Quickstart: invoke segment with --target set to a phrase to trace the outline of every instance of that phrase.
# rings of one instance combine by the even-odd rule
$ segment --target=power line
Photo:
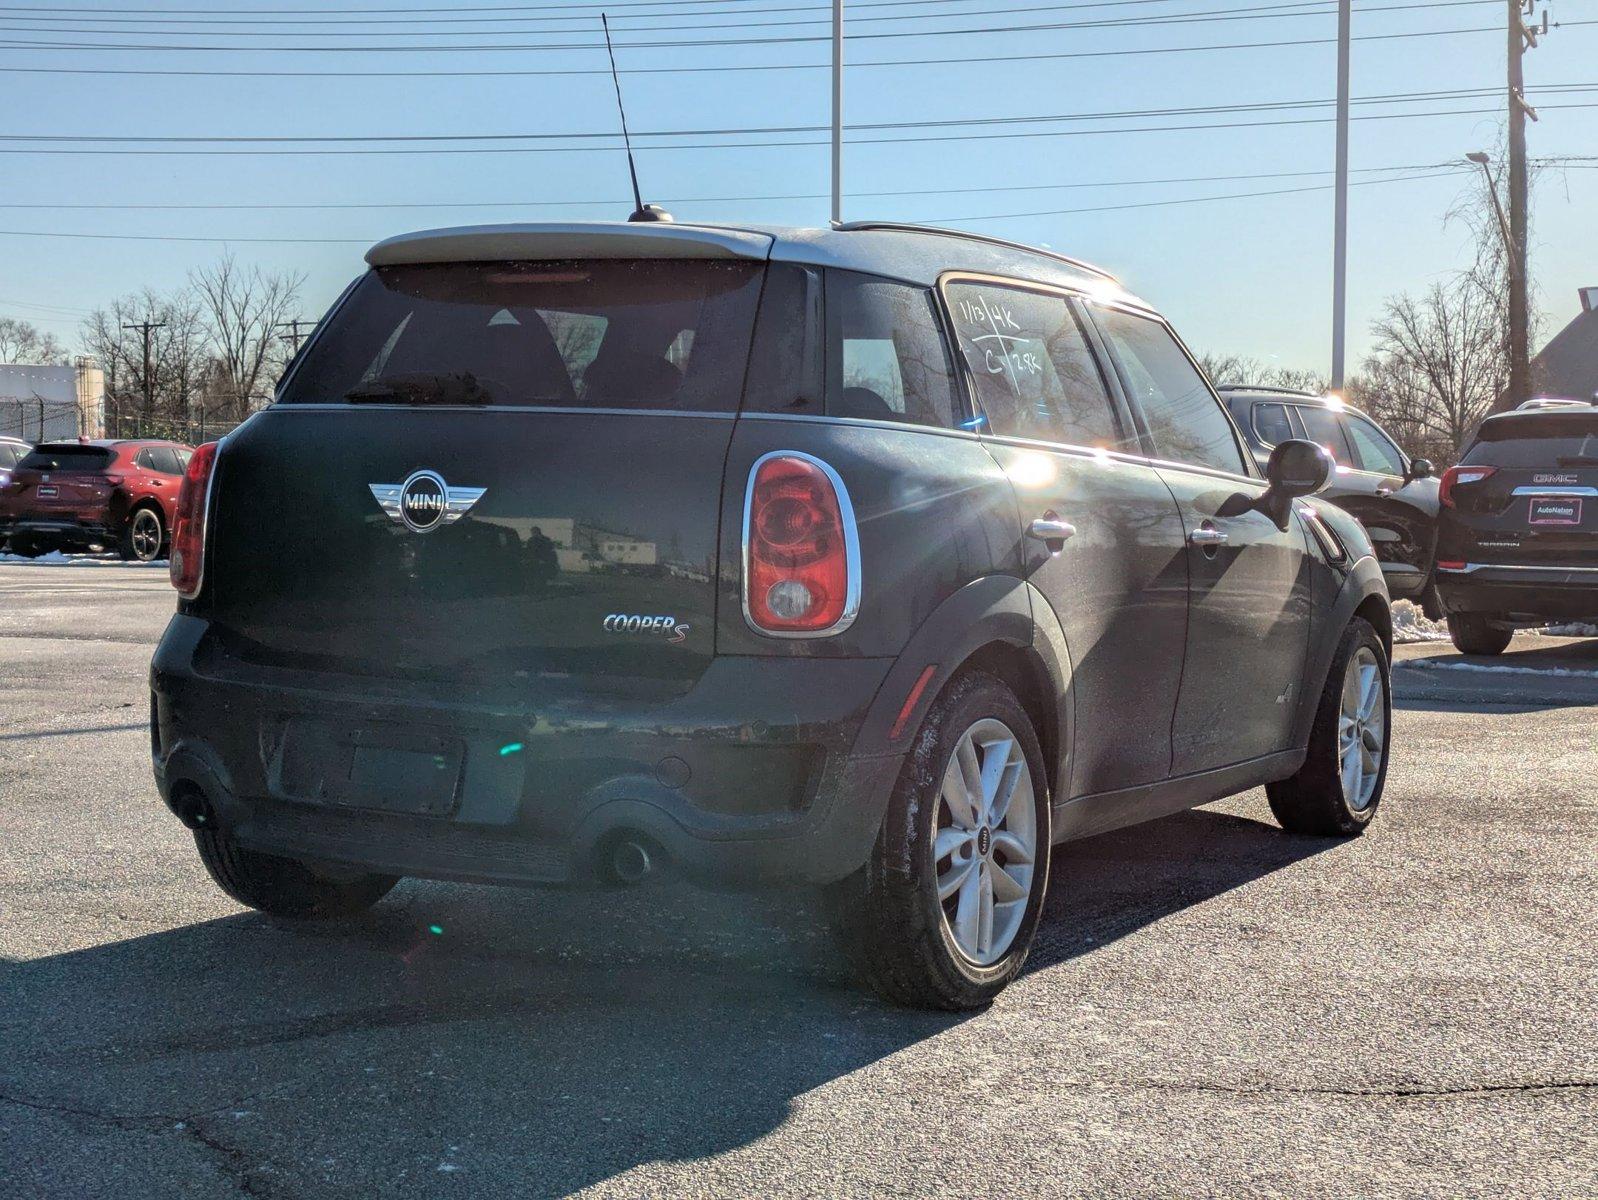
[[[0,230],[0,236],[158,242],[164,243],[251,244],[370,245],[370,238],[209,237],[185,235],[108,234],[73,232]],[[1327,190],[1332,185],[1313,185],[1308,187],[1179,198],[1162,201],[1124,203],[1031,213],[997,214],[943,219],[943,223],[958,223],[1094,212],[1107,212],[1186,204],[1206,203]],[[1439,178],[1467,171],[1463,165],[1456,167],[1451,164],[1446,168],[1427,174],[1400,176],[1385,180],[1360,181],[1369,184]]]
[[[0,143],[204,144],[259,145],[356,143],[405,144],[475,141],[560,141],[615,137],[611,129],[584,131],[536,133],[474,133],[366,135],[144,135],[58,134],[0,134]],[[1333,100],[1309,99],[1301,100],[1127,110],[1079,111],[1068,113],[854,123],[845,127],[853,132],[1136,119],[1158,117],[1303,110],[1331,106]],[[704,136],[785,135],[820,132],[831,127],[819,125],[716,127],[634,131],[637,137],[664,138]],[[1498,96],[1500,87],[1378,94],[1354,98],[1360,105],[1419,103]],[[1568,94],[1598,91],[1598,83],[1538,85],[1537,94]]]
[[[14,203],[0,202],[0,209],[94,211],[359,211],[386,210],[597,207],[626,204],[630,198],[620,196],[554,201],[529,201],[525,199],[429,202],[160,204]],[[1153,186],[1192,183],[1235,182],[1327,176],[1330,170],[1314,170],[1089,181],[1041,184],[946,187],[849,192],[856,199],[924,196],[931,190],[941,194],[977,194]],[[729,195],[663,196],[663,203],[679,204],[827,200],[827,192]],[[1454,166],[1453,162],[1410,164],[1355,169],[1360,174],[1425,171]],[[1538,164],[1571,165],[1578,161],[1598,161],[1598,156],[1570,156],[1535,159]]]
[[[125,50],[202,51],[213,53],[394,53],[447,53],[566,52],[604,49],[604,42],[550,44],[498,42],[447,46],[317,46],[283,45],[243,46],[228,44],[108,43],[35,42],[12,38],[0,42],[0,50]],[[1248,19],[1229,14],[1185,17],[1155,17],[1085,22],[1052,22],[929,30],[856,32],[846,35],[849,41],[1029,33],[1089,27],[1113,28],[1135,24],[1173,24]],[[812,44],[830,42],[829,34],[651,41],[634,40],[617,43],[626,49],[674,49],[716,47]]]
[[[0,146],[0,154],[66,156],[347,156],[542,154],[565,153],[614,153],[615,144],[600,145],[443,147],[439,146],[369,149],[360,148],[196,149],[149,148],[145,149],[43,148],[32,146]],[[1332,117],[1306,117],[1255,121],[1213,122],[1176,125],[1127,126],[1084,129],[920,135],[886,138],[855,138],[851,146],[1002,140],[1218,130],[1223,129],[1286,127],[1330,122]],[[650,147],[655,150],[702,150],[800,148],[830,145],[826,140],[801,140],[669,143]],[[1353,116],[1353,120],[1398,120],[1467,115],[1492,115],[1499,110],[1495,109],[1452,109],[1423,112],[1372,113]],[[1598,103],[1542,105],[1549,110],[1598,108]]]
[[[248,78],[405,78],[573,77],[608,74],[608,68],[536,68],[518,69],[330,71],[258,70],[222,71],[203,69],[40,67],[0,66],[1,73]],[[1034,62],[1247,50],[1277,49],[1332,44],[1337,38],[1301,38],[1268,41],[1043,53],[850,61],[850,71],[866,68],[909,67]],[[828,62],[811,63],[739,64],[629,68],[623,75],[662,75],[831,69]],[[1353,36],[1352,41],[1383,41],[1502,32],[1495,26],[1442,30],[1430,30]],[[1564,22],[1569,25],[1598,23],[1594,22]]]
[[[1070,29],[1113,28],[1211,23],[1222,21],[1323,17],[1334,12],[1326,0],[1290,0],[1286,2],[1130,17],[1120,15],[1024,28]],[[418,37],[480,37],[492,31],[439,29],[383,31],[363,30],[328,30],[302,31],[218,29],[147,29],[83,28],[72,26],[0,25],[0,32],[44,33],[48,32],[135,37],[196,37],[220,33],[236,38],[293,37],[297,38]],[[1112,6],[1102,0],[1097,3],[1066,6],[1042,5],[984,9],[979,13],[909,13],[851,17],[851,30],[865,23],[950,20],[979,15],[985,18],[1040,12],[1058,13],[1064,8],[1102,8]],[[829,24],[825,17],[752,22],[742,17],[732,22],[673,24],[669,32],[692,30],[758,29]],[[1357,10],[1362,13],[1385,13],[1494,4],[1500,0],[1419,0],[1415,3],[1370,5]],[[928,30],[890,34],[849,33],[845,38],[932,35],[947,32],[988,33],[987,27],[960,31]],[[544,34],[592,34],[590,25],[539,31]],[[515,48],[552,50],[590,48],[589,44],[520,46]],[[486,47],[425,47],[348,47],[352,49],[482,49]],[[663,31],[650,28],[633,30],[640,33]],[[671,42],[663,45],[692,45],[701,43]],[[149,43],[131,43],[136,48],[148,48]],[[512,34],[535,32],[515,29]],[[316,47],[329,50],[347,47]],[[722,44],[708,39],[704,44]],[[500,18],[507,21],[529,18]]]

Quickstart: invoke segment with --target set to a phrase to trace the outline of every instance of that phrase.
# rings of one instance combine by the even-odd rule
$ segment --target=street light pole
[[[1347,240],[1349,111],[1350,89],[1351,0],[1339,0],[1338,19],[1338,61],[1334,219],[1334,257],[1331,389],[1340,393],[1345,382]]]

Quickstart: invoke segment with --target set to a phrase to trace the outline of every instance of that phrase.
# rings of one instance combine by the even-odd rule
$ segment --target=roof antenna
[[[601,17],[626,150],[631,181],[636,207],[628,218],[628,222],[671,222],[673,218],[670,213],[658,206],[644,203],[642,199],[625,114],[608,23],[608,17],[602,12]]]

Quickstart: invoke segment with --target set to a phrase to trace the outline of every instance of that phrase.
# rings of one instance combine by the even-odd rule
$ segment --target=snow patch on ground
[[[1575,622],[1553,625],[1530,631],[1536,634],[1544,636],[1573,637],[1598,637],[1598,624]]]
[[[1444,661],[1436,659],[1416,659],[1403,663],[1402,667],[1414,669],[1469,671],[1485,673],[1594,678],[1598,678],[1598,670],[1587,670],[1557,667],[1537,667],[1483,664],[1455,661]]]
[[[0,564],[45,567],[115,567],[169,569],[165,559],[151,562],[124,561],[114,554],[99,555],[89,554],[67,554],[60,551],[54,551],[37,557],[28,557],[0,552]]]
[[[1393,603],[1391,607],[1395,643],[1406,644],[1450,640],[1446,624],[1433,621],[1426,617],[1419,606],[1407,600],[1400,600]]]

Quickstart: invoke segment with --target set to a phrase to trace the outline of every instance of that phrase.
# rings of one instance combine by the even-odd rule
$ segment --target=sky
[[[245,263],[305,273],[303,316],[318,317],[358,271],[367,245],[403,230],[490,221],[624,218],[631,206],[596,3],[522,4],[498,0],[160,0],[0,9],[0,315],[28,319],[75,346],[80,317],[124,292],[178,287],[188,271],[229,250]],[[851,0],[846,4],[844,218],[938,222],[1046,246],[1103,265],[1163,310],[1193,349],[1326,372],[1330,359],[1336,0],[979,0]],[[829,215],[830,9],[824,0],[610,0],[608,9],[644,194],[683,219],[823,224]],[[1471,189],[1467,151],[1495,147],[1503,136],[1505,0],[1354,0],[1348,322],[1351,371],[1365,354],[1384,298],[1443,279],[1469,259],[1469,230],[1446,216]],[[1528,96],[1543,118],[1528,127],[1533,159],[1590,158],[1542,169],[1534,195],[1532,279],[1548,337],[1578,311],[1577,289],[1598,281],[1598,0],[1552,0],[1553,31],[1526,58]],[[106,141],[121,138],[266,138],[316,141]],[[427,143],[327,140],[433,136]],[[520,140],[459,140],[462,135],[542,135]]]

